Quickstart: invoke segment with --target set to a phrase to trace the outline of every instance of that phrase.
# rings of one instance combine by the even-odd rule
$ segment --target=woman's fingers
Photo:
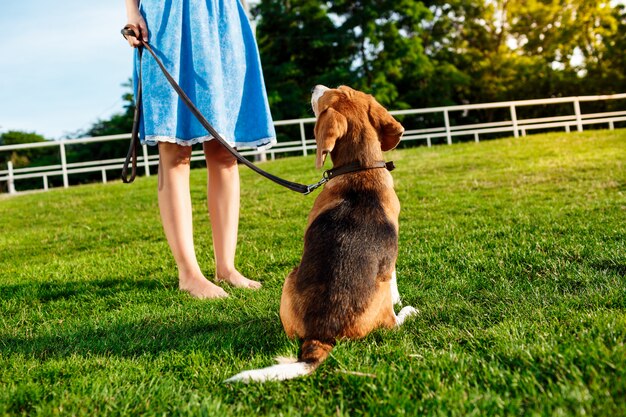
[[[131,29],[135,36],[126,36],[127,41],[131,47],[138,47],[142,45],[141,39],[146,42],[148,41],[148,30],[147,25],[145,21],[141,15],[129,20],[126,27]]]
[[[137,47],[141,45],[141,41],[140,41],[142,34],[140,30],[137,26],[133,26],[132,28],[135,35],[134,37],[131,37],[132,41],[132,46]]]
[[[124,36],[127,41],[131,47],[135,47],[139,46],[140,42],[138,40],[139,29],[134,25],[130,23],[128,23],[124,28],[125,32],[129,30],[133,32],[134,36],[130,34],[124,34]]]
[[[141,31],[141,35],[143,39],[143,41],[148,42],[148,29],[144,19],[142,18],[140,22],[139,21],[139,26]]]

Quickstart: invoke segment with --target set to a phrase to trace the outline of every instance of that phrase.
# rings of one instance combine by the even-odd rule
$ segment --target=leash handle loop
[[[132,183],[136,177],[137,173],[137,150],[139,146],[139,138],[140,116],[142,108],[142,87],[141,76],[142,68],[141,64],[143,49],[139,48],[138,52],[139,56],[139,82],[137,88],[137,98],[135,106],[131,136],[131,142],[123,166],[121,175],[123,183]],[[131,165],[131,174],[129,178],[128,174],[128,168],[130,163]],[[127,27],[122,30],[123,35]],[[134,34],[132,30],[127,30]]]
[[[141,28],[131,24],[126,25],[122,30],[121,28],[121,33],[125,40],[126,38],[127,40],[127,36],[131,36],[137,38],[137,39],[141,39]],[[140,36],[138,38],[137,35],[134,30],[135,28]]]

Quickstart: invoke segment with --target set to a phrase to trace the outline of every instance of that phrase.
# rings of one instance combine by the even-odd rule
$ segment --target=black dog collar
[[[355,162],[351,163],[329,170],[325,171],[323,177],[329,180],[337,176],[342,175],[348,173],[355,172],[372,169],[382,168],[386,168],[389,172],[396,168],[393,161],[386,162],[384,161],[376,161],[373,165],[369,166],[362,166],[359,162]]]

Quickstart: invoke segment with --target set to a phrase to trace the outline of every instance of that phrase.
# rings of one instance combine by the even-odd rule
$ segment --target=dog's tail
[[[324,342],[318,340],[306,339],[302,345],[300,354],[298,360],[289,360],[279,359],[277,365],[260,369],[251,370],[242,372],[224,381],[225,383],[238,382],[253,382],[278,381],[291,379],[310,374],[327,358],[334,346],[334,341]]]

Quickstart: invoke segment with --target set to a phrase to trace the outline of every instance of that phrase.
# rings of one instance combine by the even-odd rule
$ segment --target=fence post
[[[142,145],[143,154],[143,158],[145,170],[145,174],[148,178],[150,176],[150,172],[148,156],[148,152],[147,145],[145,144]]]
[[[102,181],[103,183],[107,183],[107,178],[106,169],[102,169],[101,171],[102,177]]]
[[[43,175],[43,179],[44,191],[47,191],[49,188],[48,180],[48,176],[47,175]]]
[[[256,149],[256,151],[252,155],[254,158],[254,162],[266,162],[267,160],[267,155],[266,146],[261,146]]]
[[[304,127],[304,122],[300,121],[302,122],[299,122],[300,131],[301,139],[303,150],[303,155],[306,156],[307,156],[306,142],[306,137]]]
[[[511,117],[513,125],[514,137],[517,138],[519,137],[518,127],[516,111],[515,105],[511,105],[510,108]]]
[[[15,194],[16,192],[14,184],[14,180],[13,165],[11,161],[7,161],[8,175],[8,182],[7,180],[9,194]]]
[[[446,132],[447,144],[450,145],[452,144],[451,138],[450,125],[449,120],[448,109],[444,110],[444,119]]]
[[[578,98],[574,98],[574,109],[576,117],[577,127],[578,132],[582,132],[583,130],[582,120],[581,116],[580,103]]]
[[[255,157],[255,161],[259,162],[263,162],[267,161],[267,153],[264,148],[263,150],[259,150]]]
[[[67,164],[65,148],[64,140],[61,140],[59,145],[60,147],[61,162],[62,168],[62,173],[64,188],[68,188],[69,184],[68,183],[68,177]]]

